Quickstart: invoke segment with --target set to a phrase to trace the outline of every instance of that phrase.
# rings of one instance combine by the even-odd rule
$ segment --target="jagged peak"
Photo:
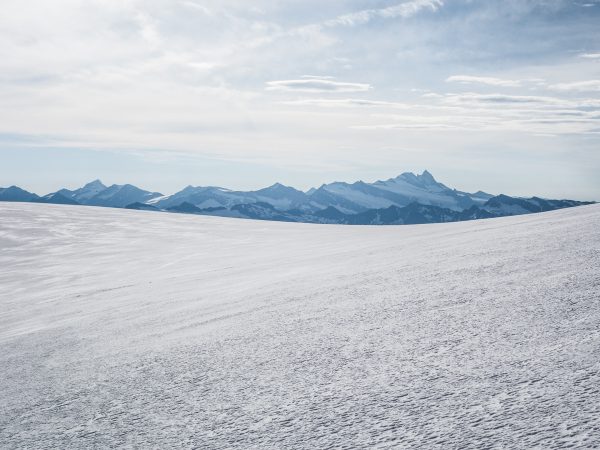
[[[424,184],[429,185],[434,184],[438,184],[437,180],[433,176],[428,170],[424,170],[421,174],[416,174],[412,172],[405,172],[392,179],[388,180],[393,182],[404,181],[413,184]]]
[[[296,190],[295,188],[288,186],[285,185],[279,182],[277,182],[261,190]]]
[[[436,182],[435,178],[433,176],[428,170],[424,170],[420,176],[419,177],[427,181],[434,182]]]
[[[84,188],[106,188],[106,186],[102,183],[100,179],[96,179],[84,185]]]

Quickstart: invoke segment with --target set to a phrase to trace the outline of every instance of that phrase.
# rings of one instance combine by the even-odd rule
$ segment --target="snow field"
[[[367,227],[294,224],[70,206],[0,203],[0,447],[5,448],[461,448],[600,448],[600,207],[595,205],[524,216],[446,224],[388,227]]]

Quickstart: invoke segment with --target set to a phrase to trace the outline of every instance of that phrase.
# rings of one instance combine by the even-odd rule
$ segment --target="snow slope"
[[[595,448],[600,442],[600,204],[531,215],[460,223],[391,227],[355,227],[244,221],[222,218],[55,205],[0,203],[0,448],[32,448],[342,448]]]

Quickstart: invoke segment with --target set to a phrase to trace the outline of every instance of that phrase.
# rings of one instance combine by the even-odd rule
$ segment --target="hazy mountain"
[[[11,186],[6,188],[0,188],[0,202],[32,202],[38,199],[39,196],[17,186]]]
[[[145,203],[155,198],[163,196],[162,194],[157,192],[151,192],[143,190],[130,184],[123,185],[113,185],[99,192],[85,201],[85,205],[113,207],[124,207],[136,202]]]
[[[420,175],[416,175],[412,173],[404,173],[395,178],[384,181],[378,181],[372,184],[374,187],[395,194],[399,196],[396,201],[396,205],[401,206],[406,206],[411,203],[416,202],[425,205],[437,206],[450,209],[457,211],[461,211],[475,205],[483,205],[492,195],[479,191],[473,194],[452,189],[441,183],[437,182],[433,176],[426,170]]]
[[[151,200],[149,203],[153,204],[162,209],[166,209],[186,203],[193,205],[201,209],[209,207],[230,207],[240,203],[253,202],[250,199],[246,200],[244,196],[235,193],[227,189],[213,186],[203,187],[187,186],[186,188],[174,194]]]
[[[344,223],[348,215],[343,213],[334,207],[331,206],[324,209],[313,214],[313,216],[317,217],[326,221],[329,221],[333,223]]]
[[[249,196],[254,198],[258,202],[266,202],[281,210],[290,210],[304,205],[308,200],[308,196],[303,192],[292,187],[286,186],[280,183],[275,183],[274,185],[257,191],[248,192]]]
[[[237,217],[258,220],[270,220],[292,222],[361,225],[393,225],[437,223],[479,219],[495,217],[495,215],[476,206],[464,211],[456,211],[435,206],[413,203],[405,207],[398,207],[394,205],[387,208],[377,209],[371,209],[360,213],[346,214],[331,206],[323,210],[312,213],[308,213],[298,210],[280,211],[267,203],[258,203],[237,205],[228,210],[223,211],[223,208],[211,215]],[[185,212],[179,207],[177,211],[199,214],[208,214],[205,210],[198,209],[192,212],[193,205],[186,204]],[[176,211],[171,207],[170,211]],[[230,211],[229,215],[224,211]]]
[[[216,207],[230,208],[236,205],[262,202],[268,203],[281,211],[298,210],[308,213],[315,213],[331,206],[344,213],[349,214],[362,212],[372,209],[386,208],[393,205],[403,207],[415,202],[422,204],[443,207],[457,211],[461,211],[475,205],[480,206],[493,196],[480,191],[474,194],[454,190],[437,181],[427,170],[420,175],[405,173],[393,179],[371,183],[360,181],[354,183],[336,182],[311,189],[305,193],[296,189],[277,183],[267,188],[250,192],[234,191],[219,187],[196,187],[190,186],[172,195],[152,200],[151,203],[163,209],[179,205],[184,202],[192,204],[199,208]]]
[[[236,213],[241,217],[262,220],[268,220],[290,222],[308,222],[311,220],[302,220],[303,216],[284,212],[278,210],[273,206],[268,203],[260,202],[255,203],[237,205],[231,208],[231,211]]]
[[[415,202],[425,205],[439,206],[457,211],[461,211],[475,205],[482,205],[493,196],[480,191],[474,194],[454,190],[436,181],[428,171],[424,171],[420,176],[412,173],[404,173],[395,178],[371,183],[366,183],[361,181],[351,184],[338,182],[324,185],[310,193],[310,205],[324,207],[333,206],[345,213],[354,213],[368,210],[386,208],[390,206],[396,206],[403,207]]]
[[[386,207],[394,203],[380,195],[384,192],[379,191],[374,193],[370,192],[366,183],[358,182],[351,184],[339,182],[335,182],[327,185],[323,185],[317,189],[313,190],[310,195],[308,204],[312,210],[320,210],[331,206],[342,212],[349,214],[360,212],[370,209]]]
[[[235,191],[216,186],[198,187],[190,186],[170,196],[144,190],[130,184],[106,186],[99,180],[95,180],[76,190],[63,189],[40,198],[36,195],[14,186],[0,190],[0,200],[68,204],[78,204],[180,213],[294,222],[371,225],[414,224],[448,222],[533,213],[587,204],[571,200],[550,200],[537,197],[519,198],[503,195],[493,196],[482,191],[468,193],[452,189],[437,181],[427,170],[421,174],[403,173],[397,177],[370,183],[359,181],[354,183],[334,182],[303,192],[280,183],[255,191]]]
[[[66,196],[59,192],[49,194],[38,199],[36,201],[40,203],[57,204],[75,205],[79,205],[80,203],[70,197]]]
[[[138,202],[136,202],[126,206],[125,209],[135,210],[156,211],[161,211],[160,209],[152,205],[151,205],[144,203]]]
[[[0,201],[19,202],[29,202],[37,200],[39,196],[33,193],[31,193],[16,186],[11,186],[7,188],[0,188]]]
[[[400,207],[393,205],[387,208],[381,209],[373,209],[360,213],[349,215],[345,215],[331,208],[329,208],[318,214],[322,217],[326,211],[326,217],[341,223],[355,225],[393,225],[416,224],[438,223],[453,222],[489,218],[496,216],[475,206],[463,211],[456,211],[446,208],[429,205],[424,205],[417,203],[413,203],[404,207]]]
[[[107,188],[100,180],[95,180],[80,188],[72,191],[67,189],[62,189],[56,192],[56,194],[60,194],[68,198],[70,198],[81,204],[87,204],[87,201]]]
[[[73,200],[78,204],[94,206],[119,207],[124,208],[137,202],[142,203],[147,203],[153,199],[163,195],[159,193],[146,191],[130,184],[106,186],[99,180],[95,180],[75,190],[62,189],[53,194],[46,196],[57,195]]]
[[[185,202],[179,205],[167,208],[167,211],[177,213],[193,214],[212,215],[219,215],[218,212],[226,212],[226,215],[230,215],[228,209],[224,207],[216,207],[200,208],[188,202]]]
[[[199,187],[189,186],[182,190],[172,195],[163,197],[150,202],[161,208],[165,209],[185,203],[192,204],[201,209],[213,207],[223,207],[230,208],[236,205],[243,204],[248,204],[261,202],[268,203],[281,210],[289,210],[306,203],[308,199],[306,194],[291,187],[277,183],[269,187],[260,190],[247,192],[241,191],[234,191],[219,187]]]
[[[377,225],[406,224],[419,224],[457,221],[457,213],[449,209],[415,203],[413,203],[405,207],[391,206],[385,209],[370,210],[350,217],[348,223],[362,225],[366,224]]]
[[[188,202],[184,202],[179,205],[167,208],[167,211],[179,213],[196,214],[201,214],[204,210]]]
[[[590,202],[579,202],[571,200],[552,200],[542,199],[538,197],[533,197],[528,199],[511,197],[506,195],[499,195],[488,200],[482,208],[496,215],[507,216],[524,214],[554,210],[586,204],[590,204]]]

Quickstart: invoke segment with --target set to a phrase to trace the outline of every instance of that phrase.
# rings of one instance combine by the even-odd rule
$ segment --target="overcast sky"
[[[188,185],[217,185],[240,189],[263,187],[277,181],[304,189],[330,181],[370,181],[395,176],[404,171],[430,170],[440,181],[460,189],[512,194],[600,200],[600,0],[34,0],[2,0],[0,7],[0,186],[16,184],[41,194],[63,187],[74,188],[97,177],[108,183],[132,183],[148,189],[170,193]]]

